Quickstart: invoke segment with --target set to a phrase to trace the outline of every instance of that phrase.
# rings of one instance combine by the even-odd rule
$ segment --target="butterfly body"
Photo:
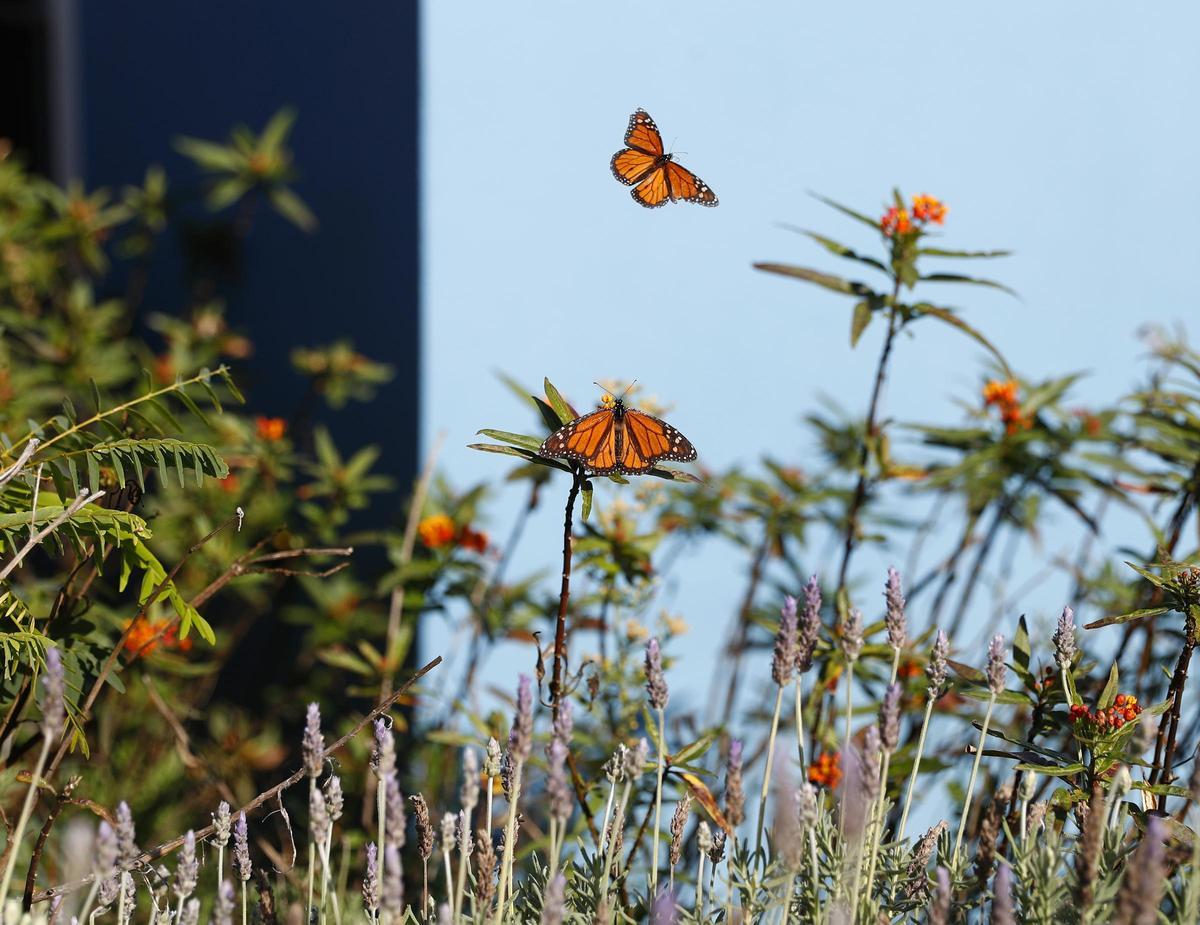
[[[688,201],[711,207],[719,204],[716,195],[699,177],[676,162],[673,155],[665,151],[661,136],[652,118],[641,108],[631,115],[625,138],[625,147],[613,155],[610,164],[614,177],[623,184],[634,187],[631,191],[632,198],[646,208],[657,208],[669,201]]]
[[[662,460],[690,461],[696,459],[696,450],[689,440],[671,425],[636,409],[628,408],[618,397],[610,405],[571,421],[549,436],[540,447],[538,454],[553,458],[564,458],[580,464],[593,474],[642,474],[651,470]]]

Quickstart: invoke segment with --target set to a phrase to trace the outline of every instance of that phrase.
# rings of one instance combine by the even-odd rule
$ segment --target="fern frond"
[[[30,464],[45,458],[50,448],[94,428],[104,428],[117,442],[127,437],[117,422],[130,418],[136,419],[150,432],[162,435],[183,429],[166,399],[171,399],[207,424],[206,416],[189,390],[203,394],[203,398],[218,412],[222,410],[219,396],[211,383],[215,376],[237,402],[245,401],[233,381],[229,368],[223,365],[215,370],[203,369],[196,375],[156,389],[147,374],[147,391],[142,395],[106,408],[101,408],[102,398],[98,389],[94,389],[95,413],[84,420],[79,420],[73,404],[69,399],[63,402],[62,412],[39,424],[32,424],[29,432],[10,446],[0,440],[0,458],[14,458],[22,446],[35,436],[43,442]]]
[[[87,485],[99,486],[101,468],[112,469],[120,489],[124,488],[130,475],[140,487],[145,488],[145,473],[148,468],[157,470],[164,483],[169,484],[172,469],[181,488],[184,483],[184,471],[192,470],[198,487],[206,476],[221,479],[229,474],[228,466],[214,448],[206,444],[184,441],[173,438],[123,438],[97,442],[39,458],[37,462],[46,464],[60,494],[66,489],[77,493],[80,488],[79,465],[87,468]]]

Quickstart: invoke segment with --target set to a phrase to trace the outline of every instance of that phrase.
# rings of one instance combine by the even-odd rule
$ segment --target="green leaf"
[[[1052,777],[1066,777],[1084,772],[1085,767],[1081,762],[1077,761],[1061,766],[1050,764],[1042,764],[1023,762],[1019,763],[1015,766],[1016,770],[1030,771],[1039,774]]]
[[[855,304],[853,311],[850,335],[850,344],[852,348],[856,346],[863,333],[871,322],[874,314],[869,300],[863,300]]]
[[[1155,607],[1136,610],[1124,614],[1102,618],[1084,625],[1083,629],[1092,629],[1131,622],[1137,620],[1160,615],[1169,612],[1171,608],[1163,607]]]
[[[1021,614],[1018,623],[1018,627],[1013,640],[1014,663],[1028,674],[1031,657],[1030,643],[1025,615]]]
[[[841,243],[812,231],[784,224],[784,227],[806,236],[813,240],[830,252],[840,257],[858,262],[872,267],[885,273],[889,272],[884,263],[877,259],[859,253]]]
[[[813,197],[851,218],[869,227],[878,232],[880,228],[878,220],[869,217],[865,215],[824,196],[814,193],[810,193]]]
[[[276,211],[301,230],[310,233],[316,230],[319,223],[316,217],[299,196],[291,190],[282,186],[271,189],[269,196],[271,202]]]
[[[175,147],[180,153],[194,161],[203,169],[216,172],[236,172],[242,165],[242,161],[237,152],[228,147],[194,138],[180,137],[175,140]]]
[[[592,508],[594,487],[592,482],[589,480],[584,482],[582,489],[582,519],[585,523],[589,518]]]
[[[705,754],[714,740],[713,734],[707,733],[689,744],[684,746],[670,757],[670,763],[674,766],[683,765]]]
[[[1097,708],[1100,710],[1108,709],[1113,703],[1118,693],[1119,673],[1117,665],[1115,661],[1111,666],[1107,680],[1097,703]]]
[[[540,449],[543,441],[531,436],[491,429],[482,429],[476,434],[492,438],[529,450],[535,453]]]
[[[1032,706],[1033,702],[1032,698],[1024,692],[1008,690],[1003,690],[995,696],[996,703],[1003,704],[1026,706]],[[992,696],[989,688],[976,686],[968,686],[960,689],[960,693],[967,698],[981,702],[987,702]]]
[[[860,282],[846,280],[840,277],[804,267],[770,262],[753,263],[755,269],[804,280],[838,293],[882,298],[869,287]]]
[[[933,273],[920,276],[920,281],[927,282],[946,282],[961,283],[982,286],[997,289],[1019,299],[1018,294],[1009,287],[992,280],[958,274],[942,273]]]
[[[273,152],[282,147],[296,118],[296,112],[293,107],[285,106],[273,115],[263,130],[260,137],[260,145],[264,150]]]
[[[239,177],[230,177],[215,183],[209,191],[205,200],[206,206],[213,212],[221,211],[241,199],[250,190],[250,184]]]
[[[578,416],[547,377],[544,381],[544,389],[547,400],[559,419],[560,423],[564,425],[572,421]]]
[[[913,311],[920,315],[926,315],[934,317],[956,328],[973,339],[991,353],[999,363],[1006,376],[1012,379],[1012,374],[1006,361],[997,348],[981,333],[960,318],[949,309],[943,308],[926,303],[919,303],[912,306]]]
[[[1126,560],[1125,564],[1160,589],[1167,589],[1171,583],[1168,578],[1154,574],[1146,568],[1137,565]]]
[[[1010,256],[1013,252],[1009,250],[972,251],[952,250],[931,247],[927,248],[921,248],[916,252],[920,255],[936,257],[955,258],[982,259],[1004,257]]]
[[[569,467],[555,460],[539,456],[535,453],[517,447],[491,444],[469,444],[468,448],[485,452],[514,456],[545,466],[559,469],[566,472],[572,471]]]

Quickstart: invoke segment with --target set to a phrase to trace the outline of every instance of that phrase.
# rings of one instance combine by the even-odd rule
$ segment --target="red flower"
[[[912,197],[912,216],[919,222],[943,225],[948,209],[940,200],[927,194],[919,194]]]
[[[473,530],[469,525],[461,528],[457,540],[460,547],[482,554],[487,550],[489,540],[488,536],[485,532]]]
[[[883,233],[886,237],[892,237],[898,234],[903,236],[912,230],[912,224],[907,210],[893,206],[888,209],[880,219],[880,226]]]
[[[809,769],[808,774],[809,781],[819,786],[824,786],[832,790],[836,788],[841,781],[843,774],[840,764],[840,753],[836,752],[830,753],[823,752],[817,755]]]
[[[455,526],[452,519],[444,514],[435,514],[423,519],[418,526],[418,531],[423,543],[429,548],[439,548],[452,542],[455,536]]]
[[[259,438],[270,442],[279,441],[285,436],[287,427],[285,419],[280,418],[259,416],[255,418],[256,432]]]

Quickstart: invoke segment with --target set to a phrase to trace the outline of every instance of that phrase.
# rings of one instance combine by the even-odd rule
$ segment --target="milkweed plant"
[[[947,287],[1011,294],[1000,282],[942,268],[1007,254],[941,246],[949,208],[933,196],[894,194],[876,215],[825,200],[862,240],[853,246],[804,229],[805,244],[848,263],[863,280],[780,261],[756,268],[848,297],[851,348],[876,333],[879,355],[865,375],[865,415],[819,406],[805,420],[817,453],[719,472],[657,463],[641,474],[595,474],[581,460],[543,455],[545,439],[580,413],[548,379],[537,394],[505,377],[528,421],[483,429],[475,449],[496,455],[497,482],[456,488],[429,457],[408,494],[403,521],[364,523],[394,485],[375,470],[375,448],[341,449],[311,411],[370,399],[392,371],[344,343],[296,348],[292,365],[307,387],[304,407],[247,415],[237,383],[254,347],[225,312],[221,272],[198,259],[177,310],[146,313],[141,293],[182,204],[163,170],[120,192],[53,187],[8,156],[0,162],[0,642],[4,656],[0,736],[5,840],[0,907],[4,923],[384,923],[1190,923],[1200,920],[1200,710],[1188,680],[1200,609],[1196,540],[1200,461],[1200,356],[1181,335],[1153,330],[1142,385],[1105,407],[1082,407],[1071,396],[1079,375],[1022,378],[964,310],[939,301]],[[184,138],[178,148],[202,170],[211,234],[240,246],[258,222],[284,220],[313,233],[317,220],[293,191],[286,111],[259,133],[239,127],[226,144]],[[921,331],[940,323],[985,349],[989,362],[956,422],[900,421],[884,405],[894,355],[922,349]],[[734,612],[666,613],[655,602],[677,561],[710,545],[745,582]],[[727,626],[703,705],[695,701],[680,643],[691,622]],[[543,509],[563,518],[562,547],[540,550],[549,573],[514,574],[514,553]],[[422,625],[446,621],[459,645],[420,664],[414,646]],[[498,491],[521,494],[512,525],[487,528]],[[505,691],[486,684],[487,659],[500,645],[513,669]],[[1077,534],[1070,550],[1047,551],[1042,527],[1052,518]],[[1024,611],[1031,588],[1066,588],[1053,612]],[[628,401],[656,416],[670,409],[633,389]],[[1037,575],[1024,574],[1020,550],[1037,552]],[[874,571],[862,553],[903,566]]]

